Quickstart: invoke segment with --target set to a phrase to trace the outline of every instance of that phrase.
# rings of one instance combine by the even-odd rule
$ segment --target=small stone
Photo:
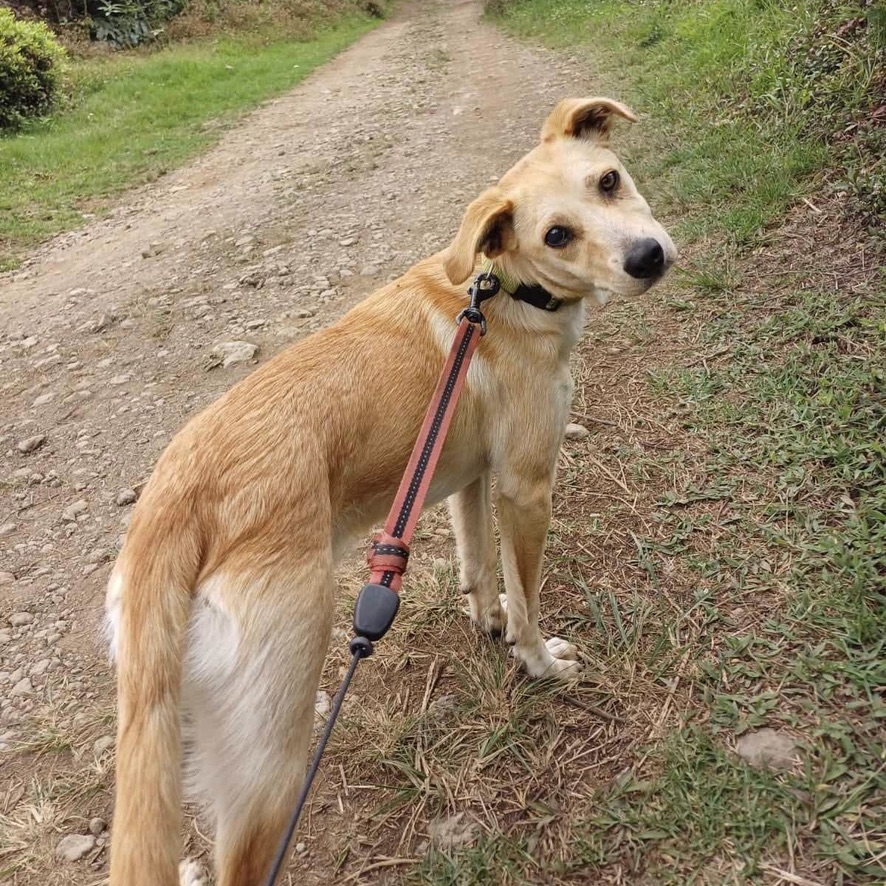
[[[17,444],[17,448],[21,453],[26,454],[33,452],[44,444],[46,440],[46,435],[40,434],[24,439]]]
[[[304,854],[307,850],[307,845],[303,842],[298,842],[295,847],[296,854]]]
[[[12,627],[19,627],[30,624],[34,621],[34,616],[30,612],[22,611],[11,613],[7,620]]]
[[[377,275],[380,269],[376,266],[371,264],[367,264],[361,268],[360,272],[360,276],[373,277]]]
[[[37,396],[33,402],[33,407],[39,407],[47,404],[53,400],[55,395],[50,392]]]
[[[353,245],[357,243],[357,237],[349,237],[343,239],[339,241],[339,245],[344,247],[348,247]]]
[[[467,847],[476,841],[478,834],[478,826],[463,813],[458,813],[449,817],[435,819],[429,822],[428,830],[432,846],[443,851]]]
[[[103,754],[114,746],[114,738],[109,735],[104,735],[96,739],[93,745],[93,752],[96,757],[101,757]]]
[[[75,862],[81,859],[95,848],[96,841],[95,836],[91,835],[69,835],[63,838],[57,845],[55,852],[56,857],[64,861],[71,862]]]
[[[78,500],[67,507],[62,514],[62,519],[66,522],[76,522],[78,516],[87,513],[88,509],[88,503],[84,500]]]
[[[125,374],[121,374],[113,377],[107,383],[111,385],[118,386],[123,385],[129,382],[130,376]]]
[[[34,690],[30,678],[24,677],[17,682],[10,691],[9,694],[12,697],[26,697],[34,694]]]
[[[324,722],[330,711],[331,707],[331,700],[329,694],[326,692],[321,690],[317,692],[315,699],[315,718]]]
[[[43,659],[35,664],[30,670],[30,675],[33,677],[39,677],[43,675],[49,667],[50,663],[50,659]]]
[[[795,742],[786,734],[770,728],[766,728],[744,734],[736,743],[736,753],[743,759],[751,765],[758,768],[769,768],[779,770],[786,770],[792,768],[794,764],[798,762],[799,756]]]
[[[583,439],[588,436],[589,436],[590,432],[586,427],[575,423],[569,423],[566,427],[564,437],[567,440],[575,441]]]
[[[134,503],[137,499],[137,495],[135,491],[129,488],[123,488],[118,493],[115,499],[116,504],[121,507]]]
[[[104,832],[107,828],[107,823],[102,819],[97,817],[90,820],[89,826],[89,830],[91,834],[98,836]]]
[[[240,340],[219,343],[212,348],[211,355],[213,359],[221,361],[222,366],[226,368],[237,363],[246,362],[254,358],[258,350],[258,346],[252,343],[245,341]]]
[[[1,525],[0,526],[0,537],[12,534],[17,528],[17,524],[13,523],[6,523]]]
[[[306,308],[302,308],[294,311],[293,316],[299,319],[306,319],[315,316],[315,311]]]

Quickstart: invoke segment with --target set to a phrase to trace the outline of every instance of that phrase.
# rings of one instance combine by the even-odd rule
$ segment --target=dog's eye
[[[600,180],[599,186],[602,191],[606,193],[611,193],[616,189],[620,180],[619,172],[612,170],[605,174]]]
[[[560,226],[554,226],[547,231],[545,235],[545,242],[547,246],[554,248],[561,248],[566,246],[573,238],[572,232],[567,228]]]

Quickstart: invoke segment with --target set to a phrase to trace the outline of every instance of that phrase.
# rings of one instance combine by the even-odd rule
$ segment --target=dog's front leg
[[[549,477],[530,483],[499,477],[497,502],[507,606],[507,640],[513,647],[513,652],[531,676],[539,677],[555,675],[571,677],[580,671],[575,647],[555,636],[545,642],[539,628],[539,589],[544,548],[551,515],[551,498],[553,479],[552,472]]]
[[[489,473],[484,473],[475,481],[449,498],[448,502],[458,550],[460,565],[460,590],[467,595],[472,622],[483,630],[492,634],[499,634],[504,630],[505,617],[498,593],[497,564],[493,528],[490,483]]]

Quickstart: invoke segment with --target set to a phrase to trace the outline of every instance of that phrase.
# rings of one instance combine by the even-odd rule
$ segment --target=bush
[[[11,129],[20,126],[25,120],[49,113],[56,98],[61,82],[61,67],[66,54],[51,32],[44,24],[18,20],[10,9],[0,8],[0,129]]]

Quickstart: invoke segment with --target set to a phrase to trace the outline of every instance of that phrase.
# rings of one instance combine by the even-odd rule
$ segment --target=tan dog
[[[487,632],[505,629],[514,654],[533,677],[577,672],[575,647],[539,632],[539,583],[557,456],[574,391],[567,358],[582,333],[586,299],[638,295],[659,279],[675,257],[675,248],[607,144],[613,118],[636,119],[629,109],[609,99],[561,101],[542,127],[541,143],[471,205],[451,246],[372,295],[331,327],[299,342],[256,371],[186,426],[164,452],[135,511],[129,533],[110,580],[107,605],[118,669],[119,711],[116,808],[111,859],[111,886],[171,886],[178,882],[182,749],[180,718],[185,710],[192,785],[215,813],[218,886],[255,886],[262,883],[304,774],[314,715],[313,705],[333,620],[335,560],[355,538],[384,516],[393,497],[456,329],[454,318],[466,304],[465,285],[483,255],[502,277],[506,290],[484,305],[489,327],[471,367],[431,489],[431,503],[449,497],[465,590],[474,622]],[[506,601],[502,607],[497,586],[490,480],[495,475]]]

